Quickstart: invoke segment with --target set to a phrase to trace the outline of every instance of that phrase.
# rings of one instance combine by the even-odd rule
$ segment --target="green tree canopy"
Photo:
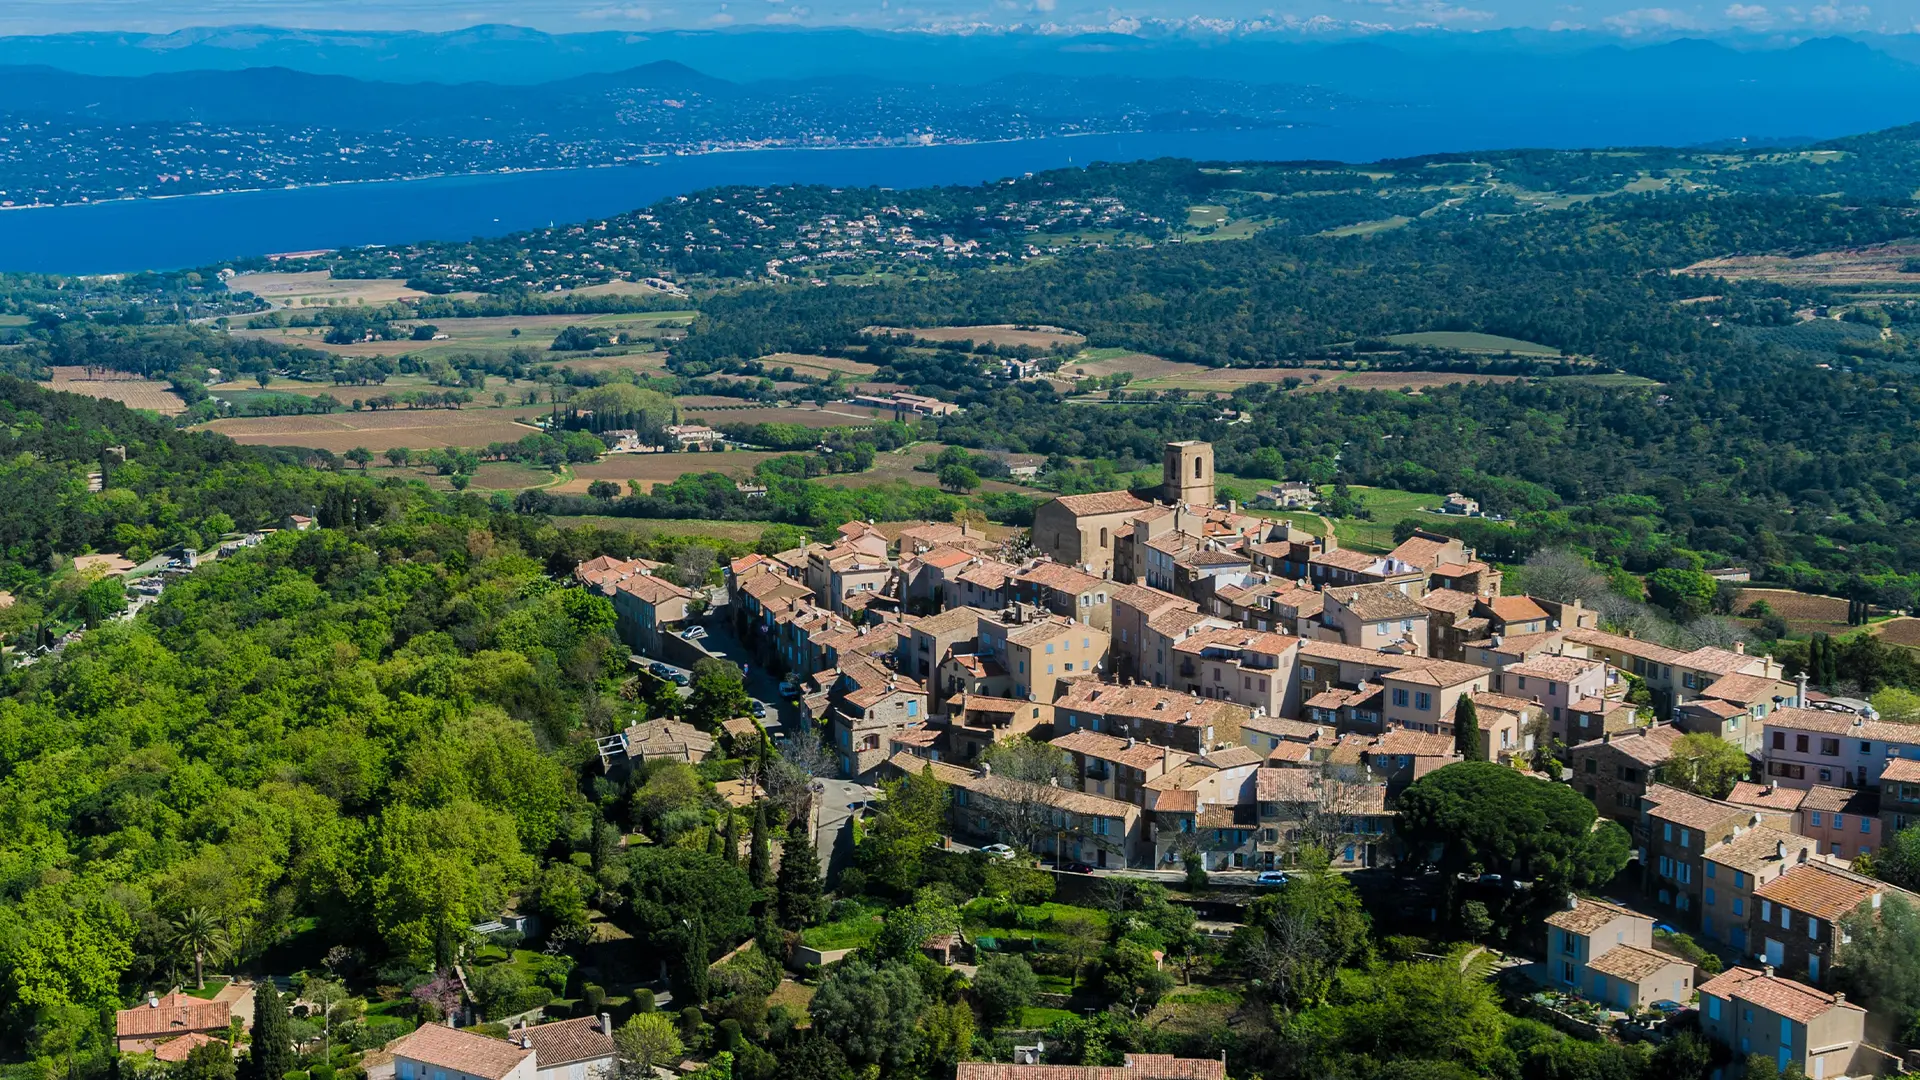
[[[1711,733],[1691,733],[1676,740],[1668,761],[1659,769],[1662,781],[1677,788],[1709,798],[1724,799],[1738,782],[1747,779],[1752,765],[1743,749]]]
[[[907,964],[895,962],[878,967],[854,957],[830,968],[808,1007],[814,1030],[840,1048],[851,1063],[879,1066],[883,1074],[895,1074],[913,1061],[921,1047],[920,1017],[929,1002],[917,976]]]
[[[1611,820],[1595,827],[1597,812],[1592,803],[1565,785],[1546,782],[1502,766],[1482,761],[1451,764],[1415,781],[1401,796],[1399,826],[1416,862],[1425,862],[1437,852],[1437,865],[1447,873],[1462,873],[1475,864],[1521,880],[1532,879],[1536,895],[1551,896],[1604,884],[1626,865],[1631,844],[1625,830]]]

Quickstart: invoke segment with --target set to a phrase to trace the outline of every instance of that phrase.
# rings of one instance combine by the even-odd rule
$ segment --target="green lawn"
[[[1318,235],[1330,237],[1362,236],[1397,229],[1411,223],[1413,219],[1409,217],[1396,215],[1391,217],[1327,230]]]
[[[1551,381],[1562,384],[1589,385],[1607,387],[1638,389],[1659,387],[1664,384],[1649,378],[1622,373],[1606,373],[1602,374],[1562,376],[1552,377]]]
[[[1352,494],[1372,515],[1370,520],[1356,517],[1336,519],[1334,523],[1335,533],[1343,547],[1381,553],[1389,552],[1396,546],[1393,536],[1394,525],[1408,517],[1429,519],[1440,522],[1458,519],[1430,512],[1444,500],[1439,494],[1415,493],[1356,485],[1349,488]],[[1330,494],[1332,489],[1328,486],[1322,494]]]
[[[809,928],[803,932],[803,941],[807,946],[824,952],[837,949],[858,948],[871,944],[882,927],[881,917],[877,912],[864,910],[858,914],[842,920]]]
[[[1042,1029],[1047,1028],[1060,1021],[1076,1019],[1076,1014],[1070,1010],[1045,1007],[1029,1006],[1023,1009],[1020,1025],[1022,1029]]]
[[[1393,344],[1453,349],[1465,352],[1496,354],[1510,352],[1516,355],[1558,357],[1562,355],[1559,350],[1549,346],[1517,339],[1488,334],[1468,332],[1431,331],[1388,336],[1387,340]]]
[[[202,989],[196,989],[189,987],[183,987],[183,992],[192,997],[207,1000],[214,998],[227,984],[229,980],[224,977],[207,976],[206,987]]]

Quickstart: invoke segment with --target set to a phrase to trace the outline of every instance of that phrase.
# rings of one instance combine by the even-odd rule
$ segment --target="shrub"
[[[656,1007],[654,992],[648,989],[641,989],[635,991],[632,997],[633,1010],[636,1014],[654,1012]]]
[[[596,1015],[602,1011],[606,998],[606,994],[603,988],[595,984],[590,983],[583,986],[580,1002],[583,1009],[583,1015]]]

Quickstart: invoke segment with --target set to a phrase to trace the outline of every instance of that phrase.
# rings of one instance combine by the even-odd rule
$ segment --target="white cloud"
[[[1032,6],[1034,10],[1045,12],[1050,12],[1054,11],[1057,5],[1057,0],[1033,0]]]
[[[1686,12],[1664,8],[1640,8],[1609,16],[1603,20],[1606,25],[1622,33],[1629,35],[1652,31],[1696,28],[1696,23]]]
[[[1870,8],[1863,6],[1853,6],[1841,7],[1831,2],[1812,8],[1807,14],[1807,21],[1818,26],[1828,27],[1843,24],[1856,24],[1861,22],[1871,14]]]
[[[1751,28],[1763,28],[1771,25],[1774,20],[1770,9],[1760,5],[1735,2],[1730,4],[1725,10],[1724,15],[1730,22]]]
[[[632,4],[603,7],[582,11],[577,16],[582,19],[593,20],[617,20],[650,21],[655,15],[652,9],[642,5]]]

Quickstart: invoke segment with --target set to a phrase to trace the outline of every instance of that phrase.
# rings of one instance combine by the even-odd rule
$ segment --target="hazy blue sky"
[[[618,28],[637,29],[782,23],[961,29],[1011,26],[1126,30],[1154,20],[1206,20],[1228,25],[1343,29],[1436,26],[1467,30],[1517,26],[1595,30],[1631,35],[1740,29],[1796,35],[1838,31],[1912,32],[1920,22],[1920,0],[1876,0],[1871,4],[1831,0],[1815,3],[1728,2],[1651,4],[1643,0],[1273,0],[1223,0],[1202,4],[1170,0],[1125,0],[1119,4],[1079,0],[0,0],[0,33],[38,33],[85,29],[168,31],[184,27],[246,23],[312,27],[445,30],[485,22],[506,22],[556,31]]]

